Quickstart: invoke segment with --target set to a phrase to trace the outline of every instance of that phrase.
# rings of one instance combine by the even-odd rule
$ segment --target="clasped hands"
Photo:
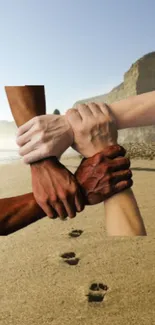
[[[90,103],[86,105],[78,105],[76,109],[71,109],[66,112],[65,116],[51,115],[44,115],[35,117],[23,125],[19,127],[17,137],[17,143],[20,147],[19,153],[23,158],[24,162],[31,165],[32,183],[33,193],[36,201],[43,211],[51,218],[59,217],[64,218],[68,216],[72,218],[79,212],[83,210],[85,205],[93,205],[101,202],[115,194],[120,192],[132,186],[132,177],[129,160],[125,157],[125,149],[117,144],[117,127],[113,116],[107,105]],[[70,146],[84,157],[81,162],[74,175],[58,160],[64,152]]]

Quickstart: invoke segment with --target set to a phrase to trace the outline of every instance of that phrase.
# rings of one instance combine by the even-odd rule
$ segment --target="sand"
[[[134,183],[133,189],[140,207],[148,233],[147,238],[108,238],[105,233],[103,204],[87,208],[74,219],[65,221],[44,219],[7,237],[0,237],[0,325],[45,325],[82,325],[86,324],[90,325],[103,324],[101,325],[155,324],[155,213],[155,160],[132,160]],[[0,165],[0,174],[1,181],[0,192],[0,197],[7,197],[25,193],[31,191],[30,169],[21,163],[14,163],[10,165]],[[62,161],[73,171],[79,163],[79,158],[66,158]],[[68,264],[61,255],[72,251],[75,256],[69,260],[73,265]],[[80,237],[70,237],[69,233],[73,230],[82,230]],[[90,290],[92,283],[102,283],[99,291]],[[92,302],[96,293],[100,294],[98,302]]]

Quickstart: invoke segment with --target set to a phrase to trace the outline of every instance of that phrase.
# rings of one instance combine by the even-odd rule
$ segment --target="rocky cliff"
[[[77,103],[85,103],[93,101],[98,102],[102,101],[108,104],[128,97],[147,92],[155,90],[155,52],[147,54],[135,62],[130,68],[124,75],[124,79],[122,83],[113,89],[108,93],[103,95],[82,100],[75,103],[74,108]],[[145,127],[128,129],[119,131],[119,142],[129,148],[130,153],[134,151],[134,155],[142,156],[142,152],[147,151],[147,157],[150,154],[150,157],[155,156],[154,152],[155,134],[155,126],[148,126],[150,127]],[[138,153],[140,149],[141,154]],[[148,155],[148,150],[150,153]]]

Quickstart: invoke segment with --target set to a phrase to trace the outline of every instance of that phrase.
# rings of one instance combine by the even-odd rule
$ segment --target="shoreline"
[[[155,143],[146,143],[142,142],[140,143],[118,143],[121,145],[126,149],[126,156],[133,160],[137,159],[148,160],[155,160]],[[0,157],[0,166],[6,164],[6,165],[14,163],[22,162],[22,158],[18,155],[18,151],[14,150],[12,150],[16,152],[17,156],[9,157],[8,158],[6,157]],[[75,158],[80,159],[83,157],[82,156],[71,148],[68,148],[64,154],[61,157],[60,161],[64,160],[77,159]],[[7,152],[11,151],[11,150],[0,150],[0,152],[1,154],[1,151]]]

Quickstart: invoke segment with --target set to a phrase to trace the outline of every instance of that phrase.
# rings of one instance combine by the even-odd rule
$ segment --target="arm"
[[[43,210],[37,204],[32,193],[22,195],[8,198],[0,199],[0,236],[5,236],[10,234],[20,229],[25,227],[30,224],[46,216]]]
[[[100,153],[92,157],[82,161],[75,174],[80,185],[83,195],[85,204],[90,205],[96,204],[101,202],[115,193],[118,193],[124,189],[128,188],[133,184],[131,179],[132,175],[129,169],[129,160],[124,157],[126,151],[121,147],[117,145],[109,147]],[[31,193],[9,198],[0,199],[0,236],[6,236],[42,218],[46,215],[36,202],[32,192]],[[119,170],[115,176],[115,169]],[[116,186],[112,186],[114,182]]]
[[[117,194],[110,198],[104,201],[105,211],[105,219],[106,227],[108,235],[115,236],[142,236],[146,235],[146,232],[144,224],[133,192],[130,188],[126,190]]]
[[[108,105],[110,108],[115,117],[118,129],[122,129],[134,127],[140,127],[144,126],[155,125],[155,91],[154,91],[142,94],[127,98],[128,99],[121,100]]]
[[[59,158],[67,148],[73,144],[73,134],[71,125],[68,124],[64,116],[56,116],[52,114],[43,115],[29,121],[19,128],[17,136],[17,143],[20,147],[19,154],[22,156],[25,163],[28,164],[44,158],[51,157],[49,156],[54,155]],[[155,124],[155,91],[146,93],[128,98],[108,105],[115,118],[117,129],[121,129],[133,127],[147,126]],[[100,108],[104,107],[104,103],[100,103],[102,104],[97,104]],[[36,149],[34,152],[34,146]]]
[[[110,145],[117,143],[117,133],[115,121],[106,106],[102,106],[102,111],[99,105],[95,104],[89,104],[87,105],[79,105],[77,109],[69,110],[66,114],[68,120],[72,126],[74,133],[74,149],[80,152],[84,156],[92,155]],[[114,236],[117,235],[123,236],[134,235],[145,235],[146,233],[139,210],[137,204],[135,197],[131,190],[127,190],[122,192],[111,198],[106,200],[105,207],[105,214],[107,233]],[[80,128],[79,124],[81,123]]]
[[[34,196],[38,204],[45,213],[51,218],[57,215],[61,217],[74,217],[77,211],[82,211],[84,207],[82,196],[76,180],[69,170],[59,163],[56,157],[49,157],[31,164],[32,185]],[[17,126],[22,126],[25,122],[32,121],[35,116],[45,114],[46,110],[44,86],[16,86],[14,87],[5,87],[6,92],[13,116],[16,122]],[[33,146],[33,152],[35,153],[37,147]]]

